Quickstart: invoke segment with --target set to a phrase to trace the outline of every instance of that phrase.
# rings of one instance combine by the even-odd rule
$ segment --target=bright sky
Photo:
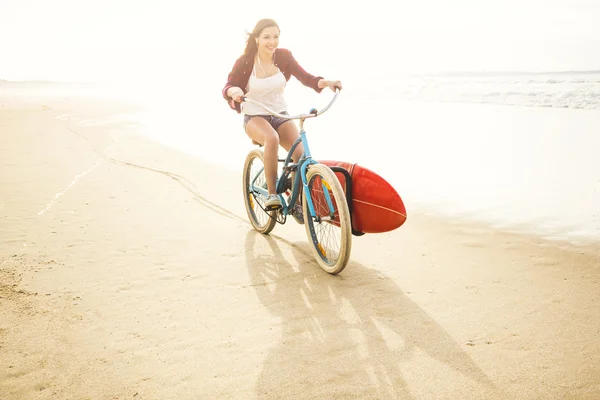
[[[599,0],[445,0],[396,1],[373,0],[362,2],[336,0],[276,1],[224,0],[208,5],[204,0],[0,0],[0,79],[93,80],[143,78],[177,79],[210,77],[221,82],[244,47],[244,30],[251,30],[257,20],[266,17],[277,19],[282,30],[281,47],[289,47],[309,72],[326,76],[341,70],[351,74],[383,76],[386,72],[430,72],[454,70],[581,70],[600,69],[600,6]]]

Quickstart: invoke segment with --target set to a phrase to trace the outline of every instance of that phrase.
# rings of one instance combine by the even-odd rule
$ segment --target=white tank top
[[[286,85],[286,81],[285,77],[281,71],[274,75],[263,79],[257,78],[253,70],[248,82],[246,97],[261,103],[273,110],[280,113],[287,110],[287,104],[283,96],[284,89]],[[242,105],[242,113],[249,115],[271,115],[261,107],[255,104],[243,102]]]

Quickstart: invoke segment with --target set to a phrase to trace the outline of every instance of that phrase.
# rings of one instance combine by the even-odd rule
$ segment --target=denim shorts
[[[284,123],[290,120],[286,118],[282,118],[271,115],[244,115],[244,119],[243,126],[245,131],[246,127],[246,126],[248,122],[249,122],[251,118],[258,117],[263,118],[268,121],[273,128],[277,131],[278,128]],[[279,113],[283,115],[287,115],[289,114],[285,111]]]

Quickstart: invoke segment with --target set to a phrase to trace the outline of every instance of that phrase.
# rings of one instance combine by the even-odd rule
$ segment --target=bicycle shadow
[[[272,313],[281,317],[282,338],[279,344],[273,347],[265,361],[257,385],[256,398],[399,398],[408,399],[415,398],[410,390],[407,379],[419,382],[418,374],[425,374],[431,380],[427,365],[419,365],[420,371],[411,371],[407,363],[424,362],[422,353],[447,369],[451,369],[469,381],[484,398],[498,397],[499,391],[457,343],[424,311],[406,296],[393,280],[358,263],[351,263],[342,275],[332,276],[322,271],[314,261],[307,244],[296,244],[249,230],[246,239],[246,256],[248,271],[259,300]],[[285,258],[278,243],[290,247],[295,263]],[[407,377],[408,370],[413,376]]]

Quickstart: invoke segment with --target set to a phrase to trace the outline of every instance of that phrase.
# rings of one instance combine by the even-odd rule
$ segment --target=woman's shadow
[[[434,359],[431,364],[462,377],[480,398],[499,398],[499,391],[458,344],[425,312],[405,295],[391,278],[357,263],[350,263],[344,273],[336,276],[329,275],[322,271],[313,259],[307,244],[296,244],[249,230],[246,239],[246,257],[249,274],[259,299],[268,310],[281,318],[282,337],[278,344],[274,344],[265,362],[257,384],[256,398],[350,398],[407,399],[419,397],[414,386],[421,374],[431,384],[431,371],[425,360]],[[438,392],[449,394],[442,387],[428,393]],[[444,386],[444,380],[437,385]]]

